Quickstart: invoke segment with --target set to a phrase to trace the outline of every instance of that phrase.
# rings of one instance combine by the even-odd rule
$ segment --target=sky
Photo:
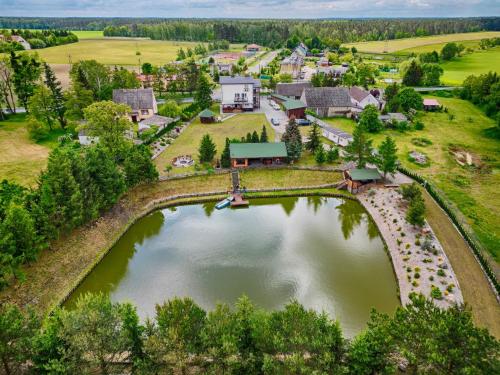
[[[157,1],[135,0],[0,0],[0,16],[94,17],[158,17],[167,18],[176,17],[189,18],[193,17],[210,18],[343,18],[354,17],[358,18],[379,17],[455,17],[500,16],[500,0],[352,0],[251,0],[247,1],[235,0],[169,0]]]

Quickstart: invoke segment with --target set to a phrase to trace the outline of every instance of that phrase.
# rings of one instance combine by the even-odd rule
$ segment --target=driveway
[[[275,140],[280,140],[282,135],[285,131],[286,125],[288,122],[288,118],[285,112],[281,110],[277,110],[272,107],[269,103],[268,97],[261,96],[260,109],[253,111],[259,113],[264,113],[268,121],[268,122],[272,124],[271,119],[277,119],[279,122],[279,126],[271,125],[275,131]]]

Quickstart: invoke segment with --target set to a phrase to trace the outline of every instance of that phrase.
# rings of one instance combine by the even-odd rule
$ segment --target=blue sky
[[[276,18],[377,17],[449,17],[490,16],[500,15],[500,0],[353,0],[252,0],[248,1],[234,0],[170,0],[156,1],[134,0],[0,0],[0,16],[72,16],[83,17],[87,16],[144,17],[189,17],[270,18]]]

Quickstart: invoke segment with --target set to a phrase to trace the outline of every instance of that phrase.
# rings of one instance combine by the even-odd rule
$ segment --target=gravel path
[[[455,303],[463,303],[463,297],[457,279],[449,261],[440,244],[427,222],[423,228],[418,228],[407,223],[405,219],[407,204],[396,189],[379,187],[371,189],[358,195],[359,200],[371,215],[378,227],[387,245],[399,285],[401,303],[409,304],[409,295],[413,292],[421,293],[427,297],[432,298],[437,305],[443,307],[448,307]],[[436,290],[431,295],[432,289]]]

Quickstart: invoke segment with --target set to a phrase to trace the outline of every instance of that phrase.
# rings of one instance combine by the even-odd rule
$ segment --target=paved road
[[[260,109],[253,111],[259,113],[264,113],[268,121],[272,126],[275,131],[275,141],[279,141],[281,139],[281,135],[285,132],[286,125],[288,121],[288,117],[286,115],[284,111],[275,109],[270,106],[268,98],[262,95],[260,102]],[[271,119],[275,118],[279,121],[279,125],[277,126],[272,125]]]
[[[437,86],[433,87],[414,87],[415,91],[420,92],[440,91],[445,91],[457,89],[461,89],[463,87],[459,86]]]
[[[261,68],[265,67],[266,66],[276,57],[279,52],[279,50],[275,50],[277,51],[272,51],[267,54],[259,61],[254,65],[248,67],[247,72],[251,74],[256,73],[260,73]]]

